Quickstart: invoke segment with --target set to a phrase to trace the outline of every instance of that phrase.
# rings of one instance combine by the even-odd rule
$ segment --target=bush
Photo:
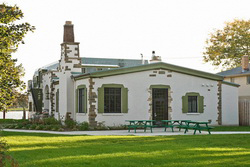
[[[25,129],[29,129],[31,125],[29,124],[28,124],[24,126]]]
[[[52,126],[51,130],[54,131],[58,131],[60,127],[61,126],[54,126],[56,125]]]
[[[12,167],[17,167],[18,165],[17,161],[12,157],[9,154],[8,156],[8,151],[9,147],[5,140],[2,139],[0,135],[0,166],[3,167],[9,164]]]
[[[35,130],[35,129],[37,125],[33,124],[32,124],[29,129],[31,130]]]
[[[81,131],[88,130],[89,129],[89,125],[88,122],[83,122],[79,124],[78,124],[77,128],[79,129],[77,130],[83,130]]]
[[[45,125],[61,125],[61,122],[57,120],[53,117],[47,117],[49,118],[44,118],[43,121]]]
[[[45,125],[44,130],[51,130],[52,129],[52,125]]]
[[[109,127],[105,126],[104,122],[105,124],[104,120],[103,122],[99,122],[97,123],[97,127],[94,129],[99,130],[108,130],[108,128]]]
[[[21,124],[16,125],[14,128],[16,129],[20,129],[24,126]]]
[[[9,127],[10,129],[14,129],[16,125],[10,125]]]
[[[62,128],[60,128],[57,130],[61,132],[65,130],[61,127]]]
[[[75,126],[76,128],[77,122],[70,118],[68,119],[67,119],[64,121],[66,128],[73,129]]]
[[[44,128],[44,126],[42,125],[37,125],[35,129],[36,130],[43,130]]]

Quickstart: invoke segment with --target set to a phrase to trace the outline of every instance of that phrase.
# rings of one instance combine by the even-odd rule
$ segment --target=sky
[[[28,33],[24,39],[25,44],[19,46],[18,51],[12,55],[18,59],[18,63],[22,63],[26,73],[23,81],[31,80],[35,70],[39,68],[57,61],[60,59],[60,45],[63,41],[63,26],[66,21],[71,21],[74,25],[75,42],[80,42],[80,56],[85,57],[141,59],[141,53],[145,59],[151,59],[153,49],[157,56],[161,56],[163,62],[173,64],[207,72],[214,73],[221,71],[209,63],[203,63],[203,54],[205,46],[205,41],[209,38],[209,34],[214,32],[217,29],[223,29],[225,22],[230,22],[236,19],[243,19],[248,20],[250,15],[249,5],[250,7],[250,0],[145,0],[0,0],[8,5],[18,5],[25,15],[21,22],[28,22],[37,28],[34,33]]]

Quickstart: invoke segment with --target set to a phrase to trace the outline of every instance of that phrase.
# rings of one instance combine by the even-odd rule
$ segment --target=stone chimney
[[[248,55],[244,55],[242,58],[242,63],[241,61],[242,67],[242,72],[249,71],[249,60]]]
[[[73,25],[71,21],[66,21],[65,25],[64,26],[64,33],[63,42],[65,43],[69,43],[74,42],[74,32]]]
[[[156,56],[155,53],[155,51],[152,51],[152,56],[150,62],[151,63],[161,62],[161,57],[160,56]]]

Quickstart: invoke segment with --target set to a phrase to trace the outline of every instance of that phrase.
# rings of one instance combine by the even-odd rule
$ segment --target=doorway
[[[152,91],[152,103],[153,113],[152,111],[153,117],[151,118],[156,121],[155,124],[158,125],[162,125],[161,120],[167,120],[168,118],[168,89],[164,88],[153,88]]]

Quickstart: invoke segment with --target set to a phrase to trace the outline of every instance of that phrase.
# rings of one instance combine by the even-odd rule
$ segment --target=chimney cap
[[[67,21],[66,20],[65,25],[72,25],[72,21]]]

